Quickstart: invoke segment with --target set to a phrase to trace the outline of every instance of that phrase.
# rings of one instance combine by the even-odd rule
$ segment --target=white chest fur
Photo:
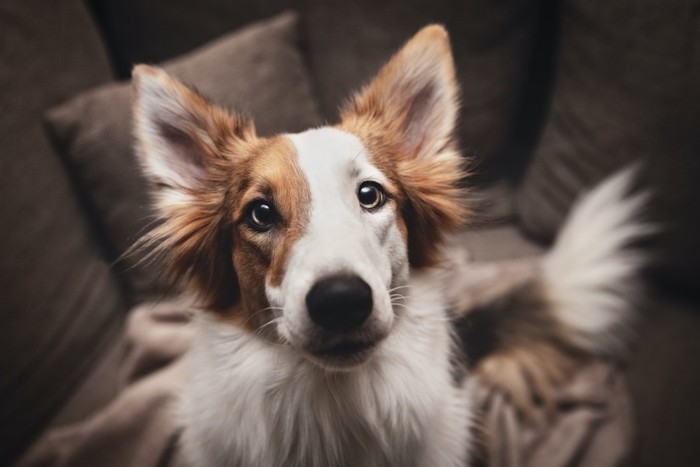
[[[449,373],[450,333],[439,292],[430,292],[430,284],[416,284],[395,328],[370,361],[350,372],[329,372],[322,370],[289,347],[272,345],[256,337],[205,317],[200,319],[192,363],[192,375],[183,403],[185,429],[182,440],[182,452],[187,464],[198,466],[369,466],[427,466],[444,467],[465,465],[469,446],[470,384],[456,388]]]

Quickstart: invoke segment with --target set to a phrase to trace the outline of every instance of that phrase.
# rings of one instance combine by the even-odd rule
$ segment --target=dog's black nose
[[[372,290],[364,280],[355,275],[335,275],[319,280],[311,289],[305,298],[309,314],[314,322],[326,330],[336,332],[353,330],[365,322],[371,313],[373,305]]]

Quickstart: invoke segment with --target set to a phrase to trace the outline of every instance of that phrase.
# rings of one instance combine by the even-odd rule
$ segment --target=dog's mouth
[[[347,339],[334,344],[330,346],[316,348],[310,351],[314,361],[324,367],[335,369],[347,369],[360,364],[368,359],[379,342],[379,340],[355,340]]]

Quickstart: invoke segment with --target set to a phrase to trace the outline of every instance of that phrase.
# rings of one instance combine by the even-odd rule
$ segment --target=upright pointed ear
[[[251,124],[210,103],[198,93],[184,85],[161,69],[144,65],[138,65],[133,69],[135,133],[141,160],[147,173],[158,185],[175,191],[184,192],[202,188],[211,169],[222,159],[223,150],[234,138],[254,137],[254,129]]]
[[[382,69],[369,85],[355,95],[343,109],[342,116],[343,121],[357,117],[378,120],[398,135],[404,154],[419,158],[435,156],[452,141],[458,110],[458,90],[448,34],[442,26],[432,25],[421,29]]]
[[[466,161],[460,153],[454,140],[454,132],[458,109],[458,92],[453,61],[447,33],[442,26],[432,25],[422,29],[390,60],[369,84],[352,98],[342,111],[341,128],[354,133],[364,142],[382,170],[390,172],[401,187],[406,199],[401,211],[407,227],[409,260],[413,267],[431,266],[436,263],[444,234],[464,224],[467,217],[466,193],[463,184],[466,174]]]
[[[159,69],[139,64],[133,71],[135,133],[138,151],[144,171],[154,187],[158,214],[162,222],[137,243],[132,251],[147,250],[165,260],[165,271],[174,282],[183,282],[192,286],[192,290],[212,309],[225,309],[238,299],[237,282],[231,259],[233,244],[225,224],[228,220],[225,203],[232,168],[231,149],[240,141],[255,138],[252,125],[211,104],[199,94]]]

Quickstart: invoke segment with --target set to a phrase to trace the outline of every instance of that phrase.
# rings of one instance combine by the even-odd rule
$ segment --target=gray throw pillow
[[[664,229],[651,242],[655,248],[659,276],[696,293],[700,290],[700,248],[696,245],[700,234],[700,185],[695,181],[700,169],[700,65],[697,29],[697,0],[673,0],[654,2],[631,0],[566,0],[561,8],[561,38],[557,76],[550,113],[532,162],[515,197],[517,211],[523,226],[529,234],[543,240],[551,240],[559,229],[576,197],[615,170],[639,160],[642,164],[641,185],[652,190],[654,196],[649,217]]]
[[[299,131],[319,123],[308,77],[298,50],[297,17],[294,13],[284,13],[270,20],[259,22],[217,40],[193,52],[163,64],[164,68],[183,81],[194,86],[214,102],[252,117],[259,133],[264,135],[284,131]],[[47,113],[47,123],[52,137],[88,193],[99,224],[112,243],[114,259],[120,255],[144,233],[152,222],[151,202],[133,150],[130,83],[114,83],[84,94]],[[155,265],[137,264],[139,257],[135,256],[119,262],[137,299],[141,300],[164,291]]]
[[[290,7],[300,11],[304,20],[305,50],[317,90],[323,117],[336,119],[339,106],[349,94],[370,79],[393,53],[420,28],[432,22],[444,23],[450,33],[461,89],[462,109],[458,132],[465,149],[474,156],[478,164],[475,176],[488,177],[505,169],[495,156],[501,151],[511,129],[514,110],[532,49],[534,32],[543,0],[470,0],[448,1],[422,0],[264,0],[180,0],[176,2],[165,0],[91,0],[92,4],[105,24],[105,32],[117,61],[119,72],[125,75],[131,62],[143,60],[165,60],[202,43],[222,32]]]

